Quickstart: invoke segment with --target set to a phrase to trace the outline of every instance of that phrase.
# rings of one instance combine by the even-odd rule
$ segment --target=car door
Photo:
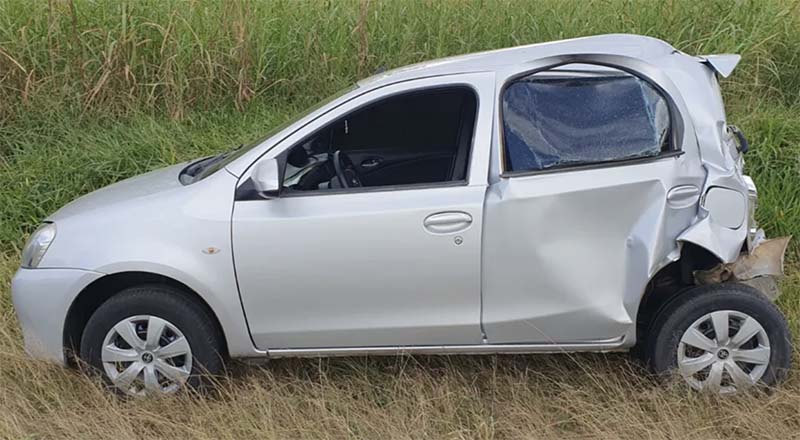
[[[483,324],[489,343],[596,344],[611,346],[634,333],[638,302],[651,276],[661,267],[678,258],[680,250],[675,239],[694,219],[705,173],[699,161],[696,141],[691,134],[691,123],[679,95],[666,94],[675,87],[656,74],[646,80],[612,68],[585,71],[586,65],[573,65],[544,79],[524,76],[506,83],[499,97],[502,107],[496,144],[498,149],[497,167],[502,170],[494,179],[487,194],[484,227]],[[620,61],[627,72],[642,68],[641,64],[596,57],[603,64]],[[650,128],[654,134],[664,133],[668,139],[649,137]],[[650,84],[658,77],[660,91]]]
[[[465,344],[481,343],[480,294],[481,234],[488,165],[494,83],[493,74],[479,73],[424,79],[384,87],[359,96],[326,113],[267,152],[263,158],[273,158],[308,135],[349,112],[389,96],[446,85],[465,85],[475,90],[479,102],[468,175],[466,181],[410,186],[366,188],[281,196],[271,199],[236,200],[233,213],[232,237],[239,290],[253,340],[259,349],[325,348]],[[248,178],[246,172],[239,181],[244,185]]]

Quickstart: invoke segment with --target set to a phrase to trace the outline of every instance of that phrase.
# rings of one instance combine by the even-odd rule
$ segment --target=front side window
[[[457,182],[465,181],[474,128],[477,105],[476,93],[469,87],[458,86],[415,91],[389,97],[344,115],[284,152],[283,193],[364,187],[376,187]]]
[[[535,171],[656,156],[670,149],[670,117],[667,101],[649,82],[620,70],[596,66],[569,65],[552,70],[540,72],[517,79],[505,88],[502,98],[503,136],[505,152],[505,171],[510,172]]]

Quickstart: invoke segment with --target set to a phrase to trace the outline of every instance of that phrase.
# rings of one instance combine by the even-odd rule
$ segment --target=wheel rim
[[[763,327],[756,319],[742,312],[730,310],[722,310],[709,313],[696,320],[683,334],[678,347],[677,362],[679,372],[688,383],[695,389],[727,394],[755,385],[763,376],[769,364],[770,356],[770,346],[767,334]]]
[[[106,375],[117,388],[129,395],[148,395],[172,393],[180,389],[189,377],[192,366],[192,353],[187,339],[175,325],[161,318],[148,315],[138,315],[124,319],[111,328],[105,337],[101,351],[101,359]]]

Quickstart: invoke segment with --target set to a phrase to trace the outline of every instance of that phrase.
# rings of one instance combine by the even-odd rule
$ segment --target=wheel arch
[[[723,262],[721,258],[714,252],[702,246],[689,242],[682,242],[680,257],[662,268],[651,277],[640,299],[636,316],[636,345],[643,343],[651,325],[661,310],[670,302],[688,290],[696,285],[694,281],[694,271],[709,269]]]
[[[171,277],[153,272],[139,271],[125,271],[105,275],[95,280],[79,292],[70,305],[64,322],[63,333],[63,346],[65,357],[68,363],[74,364],[86,324],[94,312],[107,300],[126,289],[131,287],[152,284],[168,285],[184,293],[186,297],[194,301],[206,310],[213,319],[216,328],[222,337],[223,353],[229,357],[228,344],[226,334],[218,316],[206,300],[191,287]]]

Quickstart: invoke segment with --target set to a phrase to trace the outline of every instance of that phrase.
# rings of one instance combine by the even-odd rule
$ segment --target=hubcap
[[[188,341],[180,330],[168,321],[154,316],[140,315],[127,318],[116,324],[106,335],[101,352],[101,357],[104,370],[109,379],[118,388],[129,395],[147,395],[171,393],[177,391],[186,381],[191,373],[192,363],[192,354]]]
[[[756,384],[764,374],[769,364],[770,356],[769,339],[765,330],[754,318],[742,312],[729,310],[723,310],[706,314],[694,322],[682,335],[678,348],[677,358],[678,370],[685,380],[695,389],[725,394],[732,393]]]

